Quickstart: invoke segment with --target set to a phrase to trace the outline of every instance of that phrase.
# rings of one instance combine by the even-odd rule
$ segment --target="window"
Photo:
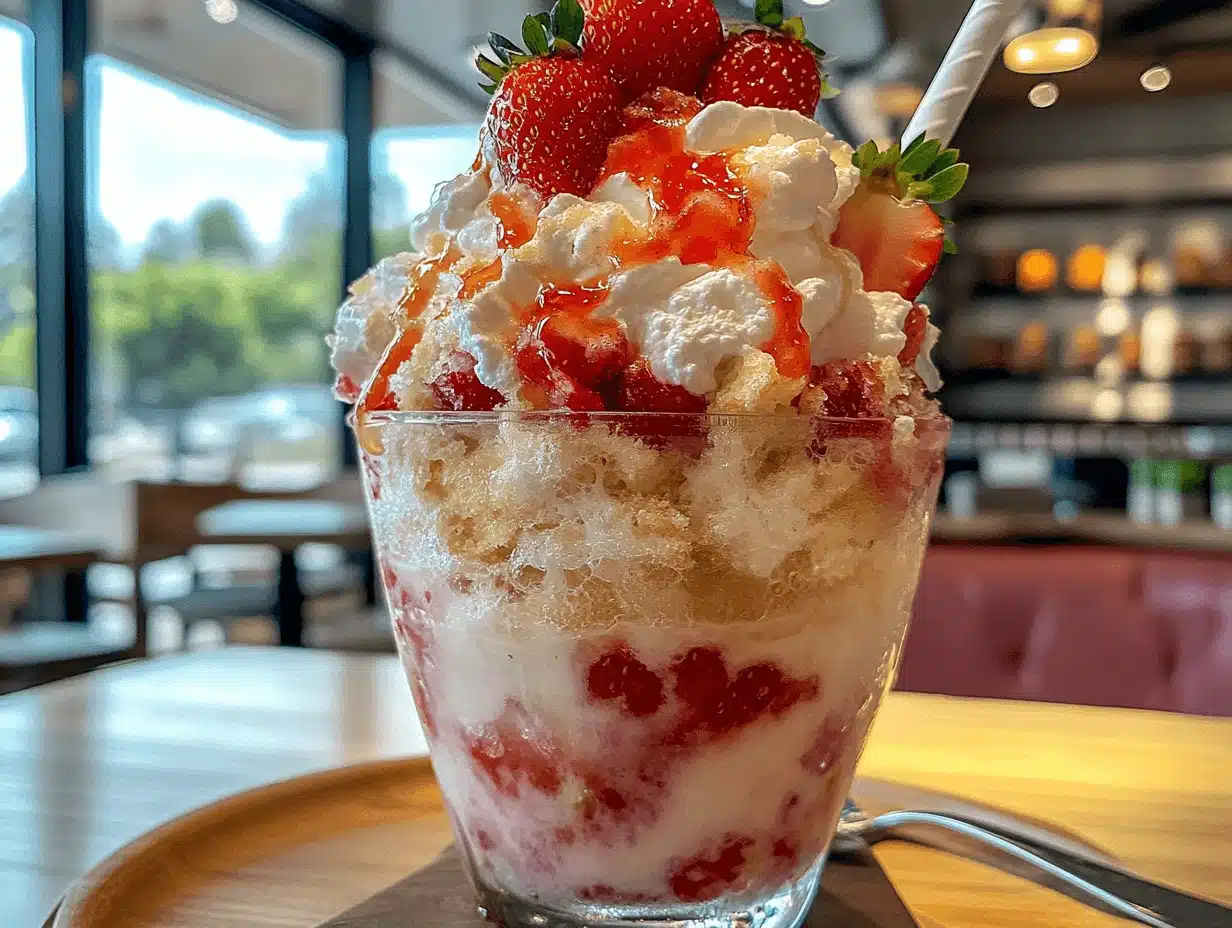
[[[28,490],[37,479],[38,434],[35,380],[34,262],[35,258],[33,173],[30,167],[32,36],[26,26],[0,15],[0,137],[6,141],[0,145],[0,496],[16,495]]]
[[[380,53],[374,57],[374,120],[377,128],[372,141],[372,206],[374,258],[378,259],[409,249],[409,226],[412,219],[428,207],[435,187],[471,166],[478,146],[478,121],[482,114],[472,103],[446,100],[430,92],[426,83],[398,61]]]
[[[339,409],[329,396],[330,378],[322,337],[330,327],[340,295],[344,150],[340,127],[341,56],[266,13],[241,2],[234,22],[214,23],[201,3],[160,4],[152,16],[134,20],[124,0],[102,0],[94,5],[96,45],[86,63],[88,213],[93,369],[90,454],[95,467],[117,477],[235,479],[294,484],[321,479],[341,464]]]

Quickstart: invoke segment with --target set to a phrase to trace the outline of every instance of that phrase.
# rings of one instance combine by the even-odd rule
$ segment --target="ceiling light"
[[[214,21],[221,24],[228,24],[236,20],[238,12],[235,0],[205,0],[205,9],[208,16]]]
[[[1159,92],[1168,88],[1172,81],[1172,71],[1166,66],[1161,64],[1150,67],[1142,73],[1140,81],[1144,89],[1150,92]]]
[[[830,0],[802,0],[803,3],[809,6],[822,6],[826,5],[832,1]]]
[[[1012,71],[1028,74],[1043,74],[1060,73],[1076,70],[1089,64],[1098,54],[1099,42],[1094,34],[1084,29],[1073,27],[1051,27],[1038,30],[1016,38],[1007,46],[1004,55],[1005,64]]]
[[[1049,108],[1058,101],[1060,94],[1058,85],[1052,82],[1043,82],[1034,86],[1029,93],[1028,98],[1032,105],[1038,108]]]

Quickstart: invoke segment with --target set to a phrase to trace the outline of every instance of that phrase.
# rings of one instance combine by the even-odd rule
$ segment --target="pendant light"
[[[1026,74],[1053,74],[1076,70],[1087,65],[1097,56],[1099,49],[1099,34],[1102,17],[1102,0],[1049,0],[1045,25],[1015,38],[1005,47],[1004,62],[1011,71]]]

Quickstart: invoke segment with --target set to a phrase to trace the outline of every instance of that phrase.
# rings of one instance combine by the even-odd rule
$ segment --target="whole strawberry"
[[[822,97],[834,93],[826,81],[821,65],[824,52],[807,38],[803,20],[799,18],[785,19],[782,0],[757,0],[756,15],[758,26],[734,34],[728,38],[721,53],[711,67],[702,90],[702,99],[707,104],[720,101],[732,101],[747,106],[759,106],[798,111],[812,119]]]
[[[620,86],[626,100],[632,100],[649,90],[664,87],[695,95],[711,63],[723,48],[724,32],[720,16],[712,0],[581,0],[586,16],[583,38],[586,59],[607,68]]]
[[[852,163],[862,171],[860,187],[844,206],[831,243],[855,254],[862,268],[866,291],[892,291],[913,302],[931,279],[944,252],[953,248],[946,238],[945,223],[930,205],[950,200],[964,187],[970,166],[960,162],[957,149],[942,150],[939,142],[920,136],[903,151],[897,144],[882,153],[874,142],[868,142],[855,153]],[[928,319],[909,318],[909,338],[921,339]]]
[[[593,188],[607,155],[608,146],[617,131],[623,99],[607,69],[581,57],[578,49],[584,18],[578,0],[559,0],[551,12],[525,18],[521,35],[530,53],[494,32],[488,38],[498,62],[480,53],[475,65],[492,83],[480,85],[494,96],[484,126],[492,141],[501,175],[507,183],[523,182],[546,199],[561,192],[584,196]]]

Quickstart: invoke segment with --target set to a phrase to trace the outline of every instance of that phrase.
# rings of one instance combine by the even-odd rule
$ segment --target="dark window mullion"
[[[86,256],[84,73],[88,26],[86,4],[77,0],[31,0],[31,24],[35,39],[34,54],[36,289],[37,375],[40,417],[39,467],[43,474],[55,474],[88,464],[88,294]]]
[[[370,46],[364,50],[347,54],[344,62],[342,93],[342,119],[345,150],[345,170],[341,292],[344,296],[347,285],[362,276],[372,263],[371,156],[371,141],[374,128],[372,51]],[[355,442],[344,422],[342,446],[345,466],[350,467],[356,464]]]

